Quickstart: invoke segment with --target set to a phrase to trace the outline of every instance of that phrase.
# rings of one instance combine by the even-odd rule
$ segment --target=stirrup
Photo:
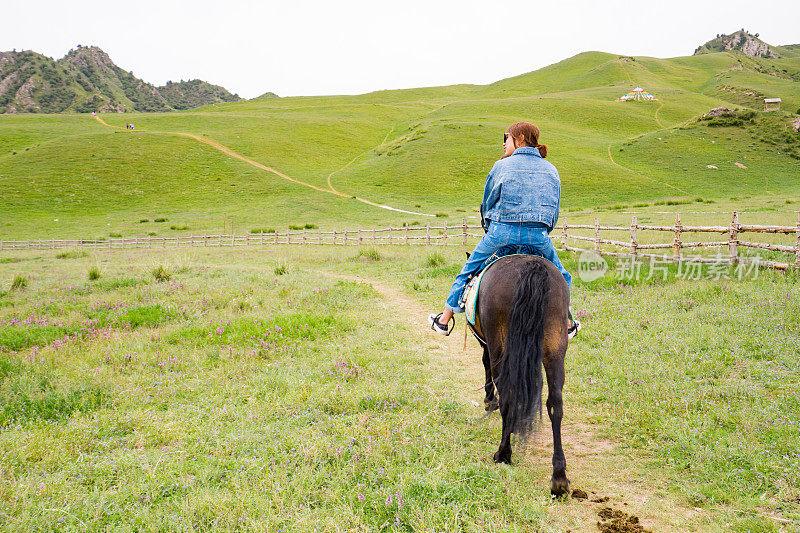
[[[580,321],[575,318],[572,313],[571,309],[568,309],[568,317],[571,322],[571,326],[569,327],[567,332],[568,334],[568,339],[573,339],[576,335],[582,328]]]
[[[453,330],[455,325],[455,318],[451,317],[450,321],[446,325],[442,325],[439,320],[443,313],[436,314],[430,314],[428,318],[429,324],[432,330],[440,334],[448,337]],[[449,325],[452,321],[452,326]]]

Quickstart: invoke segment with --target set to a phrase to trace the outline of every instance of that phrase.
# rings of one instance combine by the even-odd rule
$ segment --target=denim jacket
[[[500,222],[540,222],[546,224],[550,230],[555,226],[559,215],[561,185],[558,172],[554,165],[542,158],[537,148],[529,147],[520,147],[510,156],[497,161],[488,175],[485,187],[482,206],[483,216],[487,219]]]

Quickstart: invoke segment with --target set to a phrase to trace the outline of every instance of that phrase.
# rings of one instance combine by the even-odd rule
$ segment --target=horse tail
[[[503,421],[508,423],[511,431],[519,436],[523,436],[530,431],[537,412],[541,417],[541,399],[543,383],[542,370],[543,349],[542,342],[544,334],[545,314],[550,294],[550,285],[545,264],[539,260],[527,262],[518,282],[508,318],[506,339],[500,373],[496,382]]]

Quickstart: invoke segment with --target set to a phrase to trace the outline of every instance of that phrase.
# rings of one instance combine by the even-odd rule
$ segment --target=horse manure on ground
[[[645,528],[639,523],[639,518],[635,516],[627,514],[621,511],[613,509],[609,507],[604,507],[597,512],[601,520],[596,523],[601,533],[653,533]]]
[[[576,488],[572,492],[571,496],[573,499],[580,500],[584,500],[588,499],[588,495],[585,491]]]
[[[604,503],[609,501],[609,497],[607,496],[603,497],[600,497],[590,500],[592,503]]]

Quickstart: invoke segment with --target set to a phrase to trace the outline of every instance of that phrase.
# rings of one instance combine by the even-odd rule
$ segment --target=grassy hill
[[[62,235],[93,237],[112,233],[135,234],[215,231],[231,225],[239,231],[310,223],[322,226],[423,223],[432,219],[368,206],[350,197],[356,196],[401,209],[449,217],[453,221],[475,214],[487,171],[500,155],[501,134],[510,123],[524,119],[538,124],[563,181],[562,211],[572,218],[610,206],[650,204],[643,211],[664,200],[714,202],[718,210],[782,205],[786,220],[793,222],[789,202],[799,200],[800,162],[797,158],[799,137],[789,126],[800,105],[800,56],[792,47],[777,47],[780,58],[749,57],[735,51],[666,59],[588,52],[536,71],[482,86],[466,85],[385,91],[353,96],[270,98],[217,104],[179,113],[102,114],[110,128],[85,115],[0,117],[0,181],[6,205],[0,224],[0,237]],[[322,192],[291,182],[177,133],[195,134],[222,144],[244,156],[298,180],[343,194]],[[755,119],[743,125],[713,126],[697,118],[716,106],[755,110]],[[659,98],[654,102],[619,102],[614,99],[639,84]],[[761,113],[763,96],[782,97],[783,112]],[[168,217],[166,225],[138,222]],[[127,121],[136,124],[135,133],[121,129]]]

